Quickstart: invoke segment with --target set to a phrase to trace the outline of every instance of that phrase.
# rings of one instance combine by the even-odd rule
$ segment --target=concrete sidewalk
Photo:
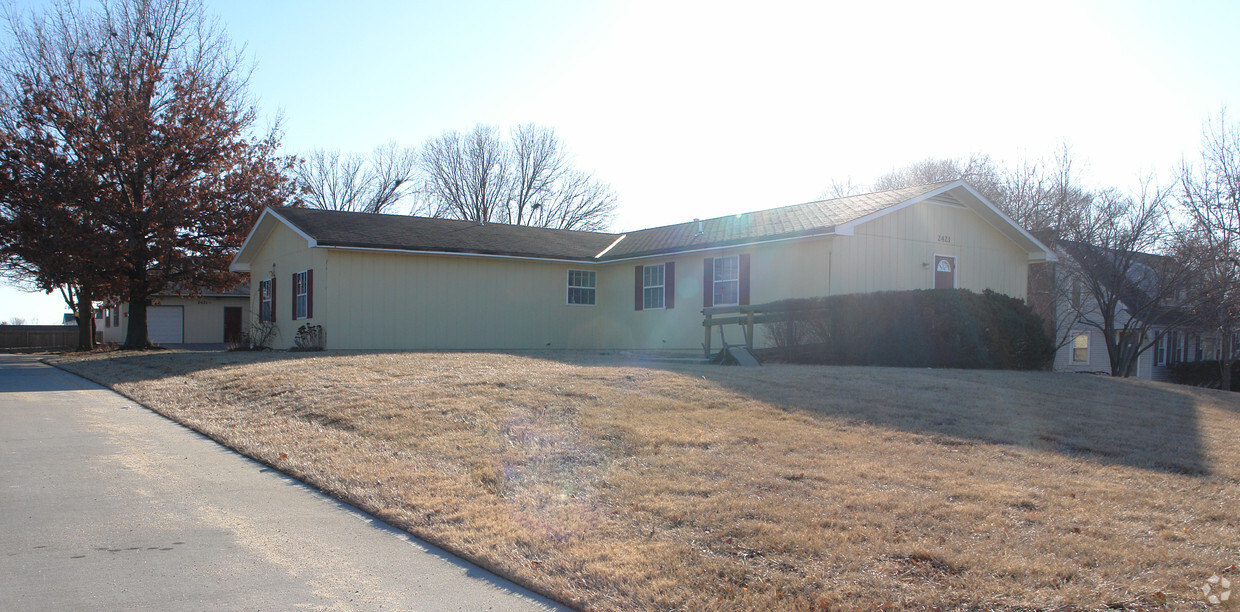
[[[209,609],[557,610],[553,603],[407,535],[87,381],[38,362],[35,356],[0,355],[0,576],[0,610],[97,609],[198,610]]]

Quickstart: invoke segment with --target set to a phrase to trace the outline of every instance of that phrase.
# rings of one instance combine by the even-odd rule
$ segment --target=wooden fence
[[[45,350],[72,350],[76,348],[78,339],[78,327],[74,325],[0,325],[0,351]],[[96,341],[101,341],[100,334],[96,332]]]

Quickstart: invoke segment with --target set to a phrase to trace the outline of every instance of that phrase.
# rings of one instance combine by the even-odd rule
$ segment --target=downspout
[[[832,251],[829,250],[827,254],[827,270],[828,274],[827,285],[827,296],[831,296],[832,294],[831,288],[833,276],[832,261]]]

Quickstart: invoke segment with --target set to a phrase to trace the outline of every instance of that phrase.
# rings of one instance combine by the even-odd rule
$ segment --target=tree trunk
[[[87,286],[78,286],[75,313],[78,326],[78,338],[77,351],[91,351],[94,347],[94,319],[92,310],[93,302],[92,291]]]
[[[131,282],[128,299],[129,308],[128,313],[128,326],[125,340],[120,349],[125,350],[145,350],[153,347],[148,338],[147,327],[147,308],[150,298],[146,284],[142,282]]]

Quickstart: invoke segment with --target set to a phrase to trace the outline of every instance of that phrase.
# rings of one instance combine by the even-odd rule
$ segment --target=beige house
[[[230,268],[251,274],[251,310],[260,323],[274,328],[272,347],[291,347],[298,327],[322,325],[328,349],[529,349],[533,348],[702,350],[704,307],[766,303],[784,298],[939,287],[988,289],[1024,299],[1028,264],[1055,256],[961,180],[873,193],[617,234],[570,231],[436,219],[277,207],[264,211]]]
[[[173,293],[158,295],[147,308],[148,338],[155,345],[193,344],[220,344],[239,341],[246,328],[250,310],[250,290],[248,284],[243,284],[228,292],[204,292],[198,296],[189,296]],[[128,302],[96,309],[96,328],[105,343],[123,343],[128,330]]]

